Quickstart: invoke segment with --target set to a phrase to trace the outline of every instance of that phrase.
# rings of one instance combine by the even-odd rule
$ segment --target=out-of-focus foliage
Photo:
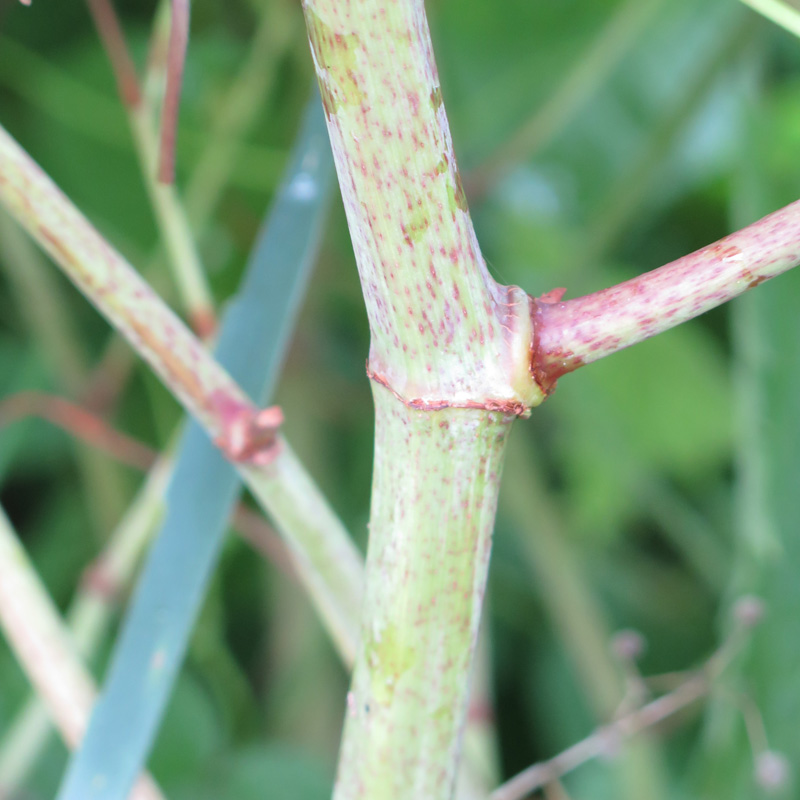
[[[646,674],[684,669],[706,657],[721,641],[731,600],[742,590],[765,593],[772,611],[751,655],[733,665],[737,688],[761,703],[768,737],[800,766],[797,735],[800,556],[796,545],[798,455],[796,280],[788,276],[759,291],[761,366],[742,371],[742,341],[756,335],[743,315],[726,309],[564,378],[553,397],[515,430],[512,489],[542,500],[523,509],[504,496],[498,520],[488,611],[502,768],[509,774],[589,734],[621,680],[604,647],[611,631],[625,626],[641,630],[650,643],[641,667]],[[486,258],[499,279],[537,294],[564,285],[573,297],[658,266],[800,196],[800,42],[731,1],[661,3],[595,92],[542,148],[512,168],[470,205]],[[347,679],[306,599],[293,581],[231,538],[150,766],[171,798],[325,797],[333,772]],[[34,2],[31,8],[0,2],[0,120],[119,248],[144,268],[158,239],[112,78],[83,4]],[[271,13],[290,31],[272,55],[275,81],[258,114],[212,220],[200,234],[202,254],[220,304],[233,292],[297,128],[312,72],[298,4],[290,0],[195,1],[178,150],[179,187],[185,187],[262,13]],[[585,0],[428,0],[444,97],[466,182],[554,92],[623,3]],[[369,338],[343,212],[337,205],[279,392],[292,442],[360,542],[366,539],[371,459],[371,399],[363,368]],[[64,604],[140,478],[127,468],[110,467],[120,497],[87,486],[83,449],[41,421],[26,421],[0,431],[2,499],[57,601]],[[622,764],[582,768],[565,783],[577,800],[637,796],[631,787],[649,785],[652,798],[758,798],[741,719],[720,693],[707,722],[700,713]],[[30,321],[4,273],[0,275],[0,390],[4,396],[24,388],[63,392],[51,357],[31,334]],[[176,404],[143,367],[136,368],[110,418],[116,426],[160,449],[180,417]],[[106,326],[75,291],[55,278],[88,364],[96,363],[109,336]],[[25,698],[25,681],[0,644],[0,733]],[[140,65],[144,60],[153,4],[116,3]],[[28,788],[35,797],[52,797],[66,754],[55,744],[44,755]],[[763,465],[764,492],[754,500],[740,476],[745,465]],[[550,520],[553,547],[543,545],[536,508]],[[759,398],[759,418],[743,413],[742,395]],[[154,281],[171,298],[170,280],[163,270]],[[752,545],[772,535],[772,551]],[[569,588],[577,570],[580,592]]]

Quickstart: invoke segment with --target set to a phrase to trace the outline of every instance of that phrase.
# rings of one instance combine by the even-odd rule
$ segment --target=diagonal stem
[[[0,200],[109,320],[153,367],[176,397],[213,438],[234,449],[237,437],[259,415],[249,398],[127,262],[97,232],[22,149],[1,127],[0,132]],[[333,627],[336,642],[351,659],[358,636],[356,626],[362,591],[361,559],[344,528],[285,440],[268,425],[265,429],[268,464],[237,463],[238,470],[260,504],[271,515],[299,564],[299,575],[310,584],[312,598],[326,604],[319,612]]]

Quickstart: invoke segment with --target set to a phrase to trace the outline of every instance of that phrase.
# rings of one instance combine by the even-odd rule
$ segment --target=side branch
[[[0,200],[77,286],[154,369],[168,387],[238,469],[242,478],[285,536],[299,573],[346,658],[352,660],[358,635],[356,624],[362,589],[361,560],[346,531],[277,430],[281,417],[277,408],[258,411],[248,396],[129,264],[100,235],[0,125]]]
[[[534,301],[535,344],[531,368],[544,392],[551,392],[560,376],[693,318],[800,264],[800,200],[719,241],[655,270],[613,287],[561,303],[559,289]]]

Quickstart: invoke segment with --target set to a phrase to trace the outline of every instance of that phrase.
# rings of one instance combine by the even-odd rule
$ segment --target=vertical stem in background
[[[375,385],[376,425],[375,460],[365,605],[367,609],[347,712],[335,800],[421,798],[432,800],[451,796],[471,662],[478,627],[488,565],[502,457],[511,417],[483,410],[445,409],[432,412],[412,409],[400,404],[386,388]]]
[[[213,299],[187,219],[174,186],[174,154],[178,108],[188,34],[189,16],[189,0],[175,0],[171,6],[169,46],[169,72],[162,116],[161,155],[159,164],[159,138],[155,129],[150,107],[140,89],[122,31],[110,0],[86,0],[99,34],[111,64],[128,117],[145,184],[160,232],[168,253],[177,288],[190,318],[191,325],[201,338],[210,337],[216,326]],[[160,30],[163,19],[160,15],[155,19],[156,31]]]
[[[179,104],[182,85],[182,80],[189,34],[190,0],[171,0],[171,21],[168,51],[167,78],[161,120],[159,173],[159,180],[163,183],[169,184],[174,182],[175,172],[175,152]]]

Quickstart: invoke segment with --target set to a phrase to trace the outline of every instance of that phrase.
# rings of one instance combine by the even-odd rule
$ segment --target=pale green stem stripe
[[[185,192],[185,204],[188,216],[197,232],[202,232],[212,214],[235,163],[241,152],[243,133],[251,129],[254,121],[269,94],[278,73],[277,61],[284,50],[293,30],[287,7],[280,3],[264,2],[257,28],[252,38],[249,53],[236,76],[227,89],[223,103],[214,116],[207,143],[195,167]]]
[[[68,628],[77,653],[88,663],[108,630],[119,592],[129,586],[131,577],[161,514],[163,498],[171,470],[171,463],[163,458],[152,469],[144,485],[123,519],[109,538],[109,542],[98,561],[92,566],[66,616]],[[29,772],[39,755],[47,733],[50,729],[50,714],[40,698],[34,695],[26,704],[0,743],[0,790],[13,792]],[[87,720],[91,711],[91,706],[83,709]]]
[[[96,692],[92,679],[77,655],[75,644],[63,624],[56,609],[18,540],[4,512],[0,508],[0,623],[9,642],[24,670],[47,706],[51,716],[68,746],[75,749],[83,736]],[[137,800],[158,800],[163,796],[151,777],[144,775],[138,780],[132,795]]]
[[[147,105],[143,102],[136,107],[128,109],[129,119],[145,183],[175,279],[179,294],[195,329],[202,336],[210,334],[214,326],[213,300],[186,214],[181,204],[174,184],[165,184],[158,181],[156,171],[158,156],[158,139]]]
[[[741,0],[748,6],[758,12],[771,21],[797,36],[800,36],[800,12],[787,3],[780,0]]]
[[[376,437],[366,592],[360,644],[347,705],[345,726],[334,798],[340,800],[446,800],[452,796],[467,705],[470,668],[482,606],[503,452],[511,418],[481,409],[418,410],[407,407],[382,386],[375,384]]]
[[[64,271],[160,375],[168,387],[212,437],[226,439],[231,427],[256,411],[248,397],[126,261],[99,234],[20,147],[1,127],[0,132],[0,199]],[[325,596],[337,606],[319,609],[324,619],[337,618],[337,642],[349,636],[351,654],[356,631],[347,632],[346,620],[356,618],[361,596],[361,560],[357,551],[321,493],[294,456],[287,442],[278,436],[272,462],[265,467],[237,464],[243,479],[272,516],[293,553],[304,552],[308,560],[301,565],[301,575],[308,575],[307,563],[313,563],[319,577],[311,589],[312,597],[321,597],[320,585],[326,586]]]

